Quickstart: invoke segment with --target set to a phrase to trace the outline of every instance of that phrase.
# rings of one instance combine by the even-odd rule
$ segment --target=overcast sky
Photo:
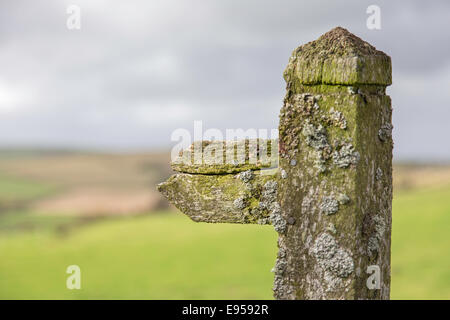
[[[393,63],[393,85],[387,90],[393,101],[395,154],[396,160],[450,160],[450,1],[279,1],[144,0],[110,1],[5,0],[0,2],[0,148],[11,147],[80,148],[126,151],[171,147],[170,134],[177,128],[193,129],[193,120],[203,120],[203,128],[276,128],[285,88],[282,73],[294,48],[317,38],[334,27],[342,26],[391,56]],[[381,30],[369,30],[366,26],[366,9],[371,3],[381,7]],[[68,30],[66,7],[72,3],[81,7],[81,30]]]

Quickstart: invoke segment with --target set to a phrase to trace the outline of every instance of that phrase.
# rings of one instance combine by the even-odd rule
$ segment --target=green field
[[[0,299],[96,299],[267,299],[271,299],[271,288],[273,275],[270,271],[274,263],[276,252],[276,234],[270,226],[246,225],[211,225],[194,223],[180,214],[162,212],[143,216],[102,220],[66,229],[61,233],[59,228],[38,227],[29,232],[9,232],[4,229],[0,236]],[[450,187],[399,192],[395,197],[393,211],[392,274],[392,299],[450,299],[450,243],[449,239],[450,213]],[[67,265],[79,264],[82,274],[82,290],[68,290],[65,286]],[[44,218],[28,213],[20,213],[23,217],[19,220],[3,217],[0,224],[19,225],[28,219]],[[70,222],[63,219],[53,221],[55,226]],[[49,224],[52,217],[45,217]]]
[[[450,186],[439,188],[429,188],[421,190],[400,192],[394,195],[393,208],[392,254],[392,299],[450,299]]]
[[[61,299],[205,299],[244,298],[271,299],[272,267],[276,253],[276,235],[270,226],[216,225],[195,224],[181,215],[161,214],[140,217],[117,219],[94,223],[62,235],[46,230],[29,233],[16,233],[0,236],[0,298]],[[67,265],[79,264],[82,274],[82,289],[70,291],[65,286]]]
[[[0,209],[16,208],[22,206],[28,202],[37,198],[45,196],[51,193],[55,188],[49,184],[34,181],[27,179],[22,179],[15,177],[11,177],[3,175],[0,175]]]
[[[272,227],[255,225],[211,225],[194,223],[180,213],[167,209],[167,203],[160,202],[154,185],[170,176],[169,157],[164,153],[119,155],[50,153],[10,154],[5,155],[0,153],[0,299],[271,299],[273,275],[270,271],[275,262],[277,236]],[[392,246],[392,284],[391,297],[395,299],[450,299],[450,166],[412,165],[395,165],[394,170],[394,192]],[[82,290],[70,290],[66,289],[66,267],[76,264],[81,268]],[[147,192],[152,196],[147,207],[141,207],[133,195]],[[98,210],[105,203],[117,203],[120,207],[108,207],[110,214],[100,215]],[[75,214],[57,210],[68,206],[75,209]],[[117,216],[113,210],[130,210],[126,215]],[[138,207],[143,211],[132,211]]]

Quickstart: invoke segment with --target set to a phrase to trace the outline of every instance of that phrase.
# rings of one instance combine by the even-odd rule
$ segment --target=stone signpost
[[[279,249],[274,269],[274,297],[278,299],[390,299],[390,260],[392,193],[392,147],[391,102],[385,87],[391,84],[391,62],[390,57],[339,26],[319,38],[294,50],[284,74],[287,85],[287,91],[280,114],[279,141],[263,140],[196,142],[172,163],[173,170],[179,172],[157,187],[171,203],[196,222],[210,222],[272,224],[279,235],[278,242]],[[244,156],[239,158],[237,150],[244,150]],[[274,166],[274,158],[278,159],[278,165]]]

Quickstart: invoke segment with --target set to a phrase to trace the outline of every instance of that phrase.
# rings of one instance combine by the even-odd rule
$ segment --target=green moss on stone
[[[390,85],[392,81],[391,76],[391,58],[385,54],[343,28],[338,27],[322,35],[319,39],[301,46],[294,50],[284,74],[285,79],[288,85],[293,82],[299,84],[341,84],[346,85],[365,84]]]
[[[269,208],[260,208],[260,203],[262,200],[262,191],[267,182],[275,180],[277,175],[277,169],[271,170],[255,171],[251,180],[247,182],[242,181],[238,175],[230,174],[215,175],[193,174],[180,173],[172,176],[165,182],[158,185],[158,190],[172,203],[181,211],[195,221],[204,222],[252,223],[267,224],[271,223],[268,219],[270,213]]]

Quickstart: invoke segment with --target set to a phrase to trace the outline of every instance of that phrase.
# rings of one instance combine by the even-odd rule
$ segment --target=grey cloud
[[[450,115],[447,107],[450,101],[447,91],[450,68],[450,43],[447,36],[449,1],[434,1],[426,4],[420,1],[377,1],[382,13],[382,30],[372,31],[366,28],[366,9],[373,1],[211,1],[203,0],[125,1],[28,1],[16,0],[0,2],[0,90],[20,92],[23,97],[11,107],[0,105],[0,147],[13,145],[104,148],[121,150],[170,145],[170,132],[179,127],[192,128],[193,120],[202,119],[206,127],[275,128],[285,89],[282,73],[293,49],[303,43],[313,40],[335,26],[341,25],[392,56],[394,69],[394,84],[389,90],[393,100],[396,149],[396,158],[450,158],[450,151],[443,147],[448,137],[446,121]],[[68,31],[65,24],[67,15],[65,11],[68,4],[78,4],[82,10],[82,30]]]

